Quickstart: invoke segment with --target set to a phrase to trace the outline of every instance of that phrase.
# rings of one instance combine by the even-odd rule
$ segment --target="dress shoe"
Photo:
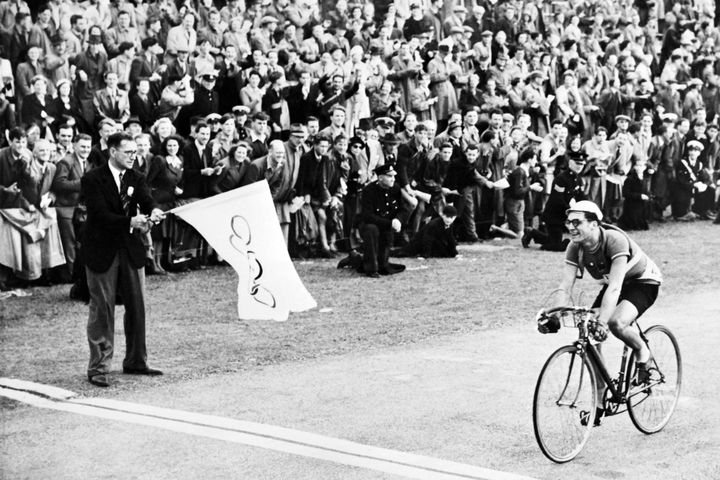
[[[318,257],[322,258],[331,259],[336,258],[336,254],[331,251],[332,250],[326,249],[321,249],[318,253]]]
[[[380,278],[380,274],[377,272],[364,272],[364,275],[371,278]]]
[[[81,301],[85,303],[89,303],[89,294],[86,289],[81,288],[79,285],[75,284],[71,288],[69,294],[69,298],[73,300]]]
[[[108,376],[104,374],[96,374],[98,375],[93,375],[88,377],[89,382],[94,385],[100,387],[109,387],[110,383]]]
[[[531,230],[529,229],[530,230],[525,231],[521,239],[521,243],[523,248],[529,248],[530,243],[531,239]]]
[[[163,372],[159,370],[147,367],[140,369],[129,368],[123,367],[123,373],[128,374],[142,375],[155,376],[163,375]]]

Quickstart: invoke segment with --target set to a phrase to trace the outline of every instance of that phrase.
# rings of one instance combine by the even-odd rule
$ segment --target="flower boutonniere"
[[[134,187],[132,186],[128,186],[127,191],[127,195],[128,197],[132,197],[134,192]]]

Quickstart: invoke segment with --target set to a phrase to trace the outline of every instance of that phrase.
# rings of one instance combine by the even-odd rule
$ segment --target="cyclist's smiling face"
[[[568,216],[566,223],[566,226],[570,234],[571,241],[578,243],[581,243],[592,238],[593,233],[596,227],[595,227],[594,223],[588,221],[582,212],[571,212]]]

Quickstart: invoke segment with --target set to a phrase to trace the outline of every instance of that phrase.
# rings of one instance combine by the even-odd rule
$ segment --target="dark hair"
[[[313,144],[316,145],[323,141],[327,141],[327,142],[332,144],[333,143],[331,139],[331,138],[324,134],[319,134],[315,136]]]
[[[194,132],[197,133],[202,128],[210,128],[207,122],[203,120],[201,120],[196,123],[194,127]]]
[[[465,150],[466,152],[470,150],[474,150],[479,151],[479,149],[478,145],[474,143],[469,143],[471,144],[468,144]]]
[[[454,147],[452,143],[449,142],[445,142],[440,146],[440,150],[442,150],[446,148],[454,149]]]
[[[480,140],[483,143],[488,143],[494,139],[497,135],[495,131],[490,129],[486,129],[482,134]]]
[[[133,139],[129,133],[123,132],[119,132],[113,134],[109,136],[106,142],[108,149],[113,148],[117,148],[121,145],[123,141],[132,141]]]
[[[162,155],[168,155],[167,149],[167,145],[169,141],[176,141],[178,144],[179,149],[178,154],[183,145],[183,140],[180,136],[176,135],[170,135],[163,140],[160,147],[160,151]]]
[[[536,152],[534,148],[530,147],[529,148],[525,148],[519,155],[517,163],[518,165],[529,161],[536,155]]]
[[[75,14],[70,17],[70,22],[71,26],[76,24],[78,20],[84,18],[84,16]]]
[[[252,116],[252,120],[254,121],[258,120],[263,121],[269,121],[270,117],[265,113],[261,111],[262,112],[257,112]]]
[[[457,216],[457,209],[452,205],[445,205],[442,210],[442,214],[449,217],[452,216]]]
[[[498,114],[502,116],[503,115],[503,111],[499,109],[495,108],[496,109],[492,109],[489,113],[490,118],[491,117]]]
[[[8,137],[10,141],[17,140],[24,138],[27,138],[27,132],[21,127],[13,127],[9,132]]]

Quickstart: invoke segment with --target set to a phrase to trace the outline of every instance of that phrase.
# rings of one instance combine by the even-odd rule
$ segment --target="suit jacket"
[[[211,196],[211,183],[213,176],[204,176],[200,174],[201,169],[213,166],[212,151],[209,143],[205,147],[202,158],[194,142],[190,142],[184,147],[182,152],[183,164],[183,175],[181,183],[183,191],[182,198],[205,198]]]
[[[121,118],[130,116],[130,106],[127,93],[119,88],[116,92],[115,101],[111,100],[110,95],[107,89],[102,89],[95,92],[93,96],[93,103],[99,120],[106,118],[119,122]]]
[[[120,196],[109,166],[105,165],[85,173],[81,181],[81,193],[87,204],[87,221],[85,227],[85,236],[82,242],[83,253],[86,265],[91,270],[98,273],[106,273],[120,249],[126,249],[132,267],[141,268],[145,263],[145,249],[142,242],[143,234],[137,231],[130,233],[130,219],[139,212],[150,214],[153,208],[157,207],[146,184],[145,177],[132,170],[125,171],[126,184],[133,187],[129,208],[129,216],[123,212]]]
[[[21,111],[21,117],[22,123],[28,125],[32,123],[37,125],[42,128],[46,125],[46,121],[42,116],[43,111],[47,114],[53,99],[50,95],[45,95],[45,105],[42,105],[40,101],[36,95],[32,94],[23,99]]]
[[[78,205],[80,197],[81,185],[81,179],[84,173],[76,154],[72,154],[66,156],[57,163],[57,168],[52,185],[52,190],[56,197],[55,202],[55,207],[74,207]],[[86,169],[89,167],[86,161]]]

